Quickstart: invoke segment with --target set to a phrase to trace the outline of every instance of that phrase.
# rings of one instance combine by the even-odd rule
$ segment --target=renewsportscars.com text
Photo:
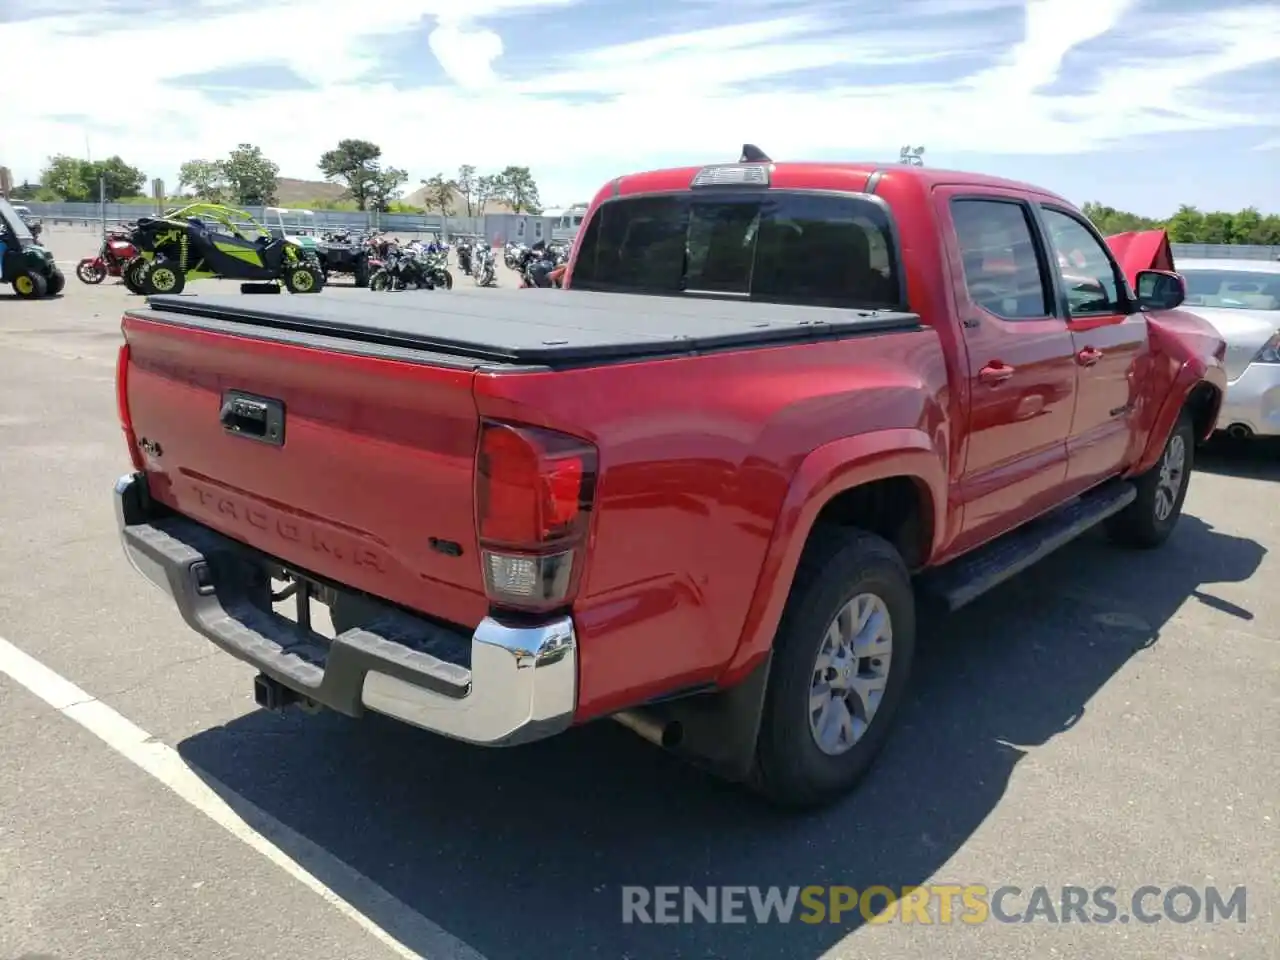
[[[938,925],[987,923],[1126,924],[1246,922],[1247,890],[1242,886],[1232,888],[1143,885],[1124,895],[1114,886],[1035,887],[936,884],[916,887],[871,886],[861,889],[845,886],[766,887],[744,886],[699,887],[622,887],[622,921],[629,924],[760,923],[852,924],[856,922]]]

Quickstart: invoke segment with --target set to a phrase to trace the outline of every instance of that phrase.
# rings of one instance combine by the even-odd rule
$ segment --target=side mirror
[[[1147,309],[1158,310],[1171,310],[1181,305],[1186,299],[1185,281],[1178,273],[1158,270],[1142,270],[1136,276],[1136,294],[1140,306]]]

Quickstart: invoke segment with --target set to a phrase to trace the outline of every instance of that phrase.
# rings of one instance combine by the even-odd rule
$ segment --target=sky
[[[50,154],[119,156],[174,188],[182,161],[223,156],[241,142],[258,144],[288,178],[319,179],[318,156],[345,137],[379,143],[387,163],[410,171],[410,184],[470,162],[486,173],[513,164],[530,167],[547,207],[587,201],[606,180],[632,171],[737,159],[743,141],[757,144],[776,160],[896,160],[903,145],[925,146],[925,165],[1013,177],[1053,190],[1078,203],[1093,200],[1153,217],[1171,214],[1181,202],[1207,209],[1280,208],[1280,3],[1275,0],[529,0],[270,0],[0,0],[0,59],[10,77],[32,77],[31,95],[0,102],[0,160],[19,180],[36,179]]]

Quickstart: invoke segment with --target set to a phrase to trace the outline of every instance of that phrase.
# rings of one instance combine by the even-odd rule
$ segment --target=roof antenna
[[[747,143],[743,145],[739,162],[746,163],[765,163],[772,162],[770,158],[756,145]]]

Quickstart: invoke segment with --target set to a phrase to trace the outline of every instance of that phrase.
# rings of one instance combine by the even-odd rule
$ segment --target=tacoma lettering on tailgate
[[[315,521],[284,515],[258,504],[246,503],[224,491],[210,489],[193,482],[191,486],[205,511],[216,514],[219,518],[250,527],[283,541],[305,547],[315,553],[358,567],[384,573],[386,568],[384,560],[378,553],[348,534],[326,528]]]

